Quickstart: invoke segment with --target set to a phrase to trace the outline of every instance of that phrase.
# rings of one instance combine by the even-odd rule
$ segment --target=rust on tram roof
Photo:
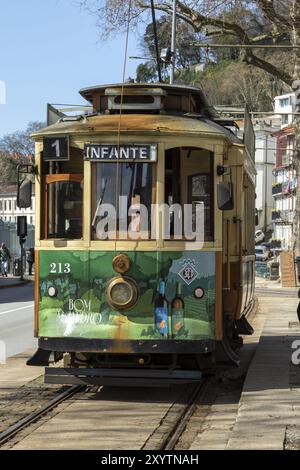
[[[68,134],[70,135],[78,134],[111,134],[112,136],[118,132],[119,128],[121,133],[140,134],[154,134],[158,135],[169,134],[199,134],[227,138],[232,142],[241,143],[241,141],[232,133],[223,127],[208,119],[202,118],[195,118],[179,116],[152,114],[125,114],[121,116],[117,114],[99,115],[87,117],[77,121],[60,121],[55,124],[36,132],[32,134],[32,137],[37,138],[48,135]]]

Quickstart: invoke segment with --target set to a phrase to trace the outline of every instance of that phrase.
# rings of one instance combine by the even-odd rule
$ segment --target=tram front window
[[[82,222],[83,200],[82,182],[70,180],[66,181],[60,180],[62,181],[49,181],[47,185],[47,238],[82,239]],[[49,178],[56,179],[57,175],[49,175]]]
[[[136,238],[148,239],[151,232],[151,203],[154,203],[153,174],[153,164],[145,163],[110,163],[100,162],[93,164],[92,169],[93,180],[92,187],[92,239],[96,240],[103,239],[126,239],[131,238],[130,232],[134,232],[137,234]]]

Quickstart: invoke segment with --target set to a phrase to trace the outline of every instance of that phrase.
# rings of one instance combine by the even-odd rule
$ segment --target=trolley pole
[[[170,80],[170,84],[174,84],[175,65],[176,55],[176,0],[173,0],[173,6],[172,25],[172,29],[171,50],[171,61]]]

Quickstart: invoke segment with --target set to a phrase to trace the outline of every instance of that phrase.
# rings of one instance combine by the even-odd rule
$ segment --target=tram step
[[[85,384],[119,386],[151,386],[155,387],[162,386],[162,387],[174,384],[178,384],[195,383],[201,381],[202,377],[202,372],[194,370],[184,370],[130,369],[116,369],[104,368],[100,369],[86,368],[63,368],[45,367],[45,383],[58,384]]]

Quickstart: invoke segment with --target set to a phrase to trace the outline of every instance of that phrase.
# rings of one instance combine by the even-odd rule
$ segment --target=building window
[[[0,210],[1,212],[3,208],[3,204],[1,199],[0,204]]]
[[[9,200],[8,203],[8,210],[11,211],[11,200]]]
[[[17,202],[18,201],[14,200],[14,210],[18,209],[17,208]]]
[[[288,97],[289,98],[284,98],[279,100],[281,108],[282,107],[284,107],[289,105],[290,103],[290,98]]]
[[[285,125],[283,124],[288,124],[288,121],[289,115],[285,114],[286,115],[282,115],[281,120],[282,118],[282,124]]]
[[[4,211],[8,210],[7,209],[7,203],[6,205],[7,201],[5,199],[4,204]]]

